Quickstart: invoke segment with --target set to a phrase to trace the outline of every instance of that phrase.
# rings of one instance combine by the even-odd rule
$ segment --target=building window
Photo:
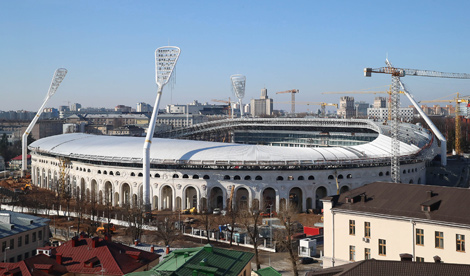
[[[382,239],[379,239],[379,255],[386,256],[386,240]]]
[[[18,237],[18,247],[21,247],[22,245],[22,237],[20,237],[22,236]]]
[[[7,246],[6,245],[6,241],[3,241],[2,244],[2,252],[5,252],[5,250]]]
[[[29,244],[29,234],[26,234],[25,237],[25,245]]]
[[[42,234],[42,230],[39,230],[38,235],[38,239],[41,240],[43,239]]]
[[[9,249],[11,249],[9,250],[14,249],[14,239],[10,239],[10,244]]]
[[[32,242],[36,242],[37,233],[35,232],[33,232],[32,235]]]
[[[435,247],[438,248],[443,249],[444,247],[443,232],[441,232],[435,231]]]
[[[416,262],[424,262],[424,258],[422,257],[416,257]]]
[[[25,255],[25,259],[29,258],[29,252],[26,252]]]
[[[424,246],[424,230],[422,229],[416,229],[416,245],[419,245]]]
[[[371,235],[370,222],[365,222],[364,225],[364,237],[370,238]]]
[[[371,253],[370,248],[365,248],[365,257],[364,255],[365,260],[371,259]]]
[[[349,220],[349,234],[351,235],[355,235],[355,220]]]
[[[349,261],[355,261],[355,246],[350,246],[349,249]]]
[[[465,252],[465,235],[457,234],[456,235],[456,251],[463,252]]]

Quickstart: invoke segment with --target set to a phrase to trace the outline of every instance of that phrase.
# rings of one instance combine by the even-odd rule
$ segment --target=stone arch
[[[349,187],[346,185],[345,185],[341,187],[340,190],[340,194],[341,194],[345,192],[349,191]]]
[[[86,190],[86,186],[85,179],[83,178],[81,178],[80,187],[80,191],[81,191],[80,195],[79,195],[81,199],[84,198],[86,198],[86,193],[85,195]]]
[[[315,193],[316,199],[316,200],[315,204],[317,209],[322,209],[323,207],[323,205],[321,201],[320,200],[325,197],[327,196],[327,189],[323,186],[321,186],[317,188]]]
[[[77,197],[78,196],[77,187],[78,189],[77,184],[77,178],[75,175],[72,177],[71,194],[73,197]]]
[[[180,196],[177,196],[176,199],[176,210],[181,210],[179,211],[183,210],[182,205],[182,200]]]
[[[98,204],[101,204],[99,205],[103,204],[103,193],[101,189],[98,194]]]
[[[195,207],[198,209],[199,209],[198,199],[198,192],[196,188],[192,186],[186,186],[183,192],[183,208],[185,209],[189,209]]]
[[[413,184],[413,179],[410,179],[409,184]]]
[[[164,210],[172,210],[173,206],[173,189],[172,187],[168,185],[164,185],[161,190],[161,209]]]
[[[44,168],[43,167],[42,172],[43,182],[41,187],[43,188],[47,188],[48,187],[48,183],[47,183],[48,181],[46,172]]]
[[[91,195],[90,199],[94,201],[96,201],[98,198],[98,185],[96,180],[94,179],[92,179],[91,184]]]
[[[115,192],[114,195],[114,201],[113,205],[116,207],[120,205],[120,197],[118,192]]]
[[[303,210],[303,193],[301,188],[297,187],[293,187],[289,192],[289,205],[294,207],[296,210],[301,211]]]
[[[120,203],[121,207],[130,205],[131,203],[131,188],[129,184],[127,183],[123,183],[121,187],[121,198]]]
[[[418,180],[417,184],[423,184],[421,182],[421,178],[418,178]]]
[[[36,181],[36,185],[40,187],[41,187],[41,180],[40,169],[38,166],[36,169],[36,178],[35,176]]]
[[[311,197],[308,197],[306,201],[306,209],[309,210],[313,209],[313,201]]]
[[[158,211],[158,196],[154,195],[153,198],[152,205],[152,209],[157,209]]]
[[[106,181],[104,185],[104,203],[105,205],[112,204],[113,202],[113,186],[111,182],[110,181]]]
[[[262,210],[267,212],[271,212],[275,210],[276,210],[276,192],[274,188],[269,187],[265,189],[264,189],[262,193],[262,201],[263,207],[262,205]]]
[[[224,207],[224,194],[223,189],[217,186],[216,187],[212,187],[210,190],[210,194],[209,207],[211,210],[215,208],[218,208],[223,209]]]
[[[250,196],[249,198],[249,193],[248,189],[244,187],[241,187],[237,189],[235,193],[235,201],[237,206],[240,210],[247,209],[250,207],[249,204]]]

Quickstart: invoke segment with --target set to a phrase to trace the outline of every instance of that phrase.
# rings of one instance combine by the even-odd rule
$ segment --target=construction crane
[[[337,109],[338,105],[338,104],[331,103],[319,102],[297,102],[297,104],[306,105],[320,105],[321,107],[321,113],[322,117],[326,117],[326,112],[325,107],[328,106],[335,106]],[[285,104],[290,103],[292,102],[276,102],[274,103]]]
[[[228,101],[222,100],[213,99],[210,101],[216,102],[225,103],[229,105],[228,116],[228,117],[233,119],[233,108],[232,103],[230,98],[229,96]]]
[[[391,132],[392,139],[391,152],[391,174],[392,180],[396,183],[400,183],[400,162],[399,158],[400,152],[400,143],[398,139],[399,129],[399,115],[400,97],[399,92],[401,87],[405,94],[415,106],[420,113],[424,114],[423,117],[431,128],[441,141],[441,155],[442,165],[446,165],[446,139],[434,125],[431,120],[427,117],[413,98],[406,90],[400,79],[401,77],[410,76],[438,77],[447,78],[470,79],[470,74],[460,73],[448,73],[425,70],[409,69],[397,68],[392,66],[388,59],[385,60],[387,67],[373,68],[364,68],[364,77],[371,77],[372,73],[390,74],[392,77],[391,92],[392,90],[391,99],[392,109]]]
[[[453,95],[457,96],[453,99],[447,99],[428,100],[424,100],[419,102],[421,103],[425,103],[446,102],[455,102],[455,150],[457,155],[460,155],[462,151],[461,148],[461,138],[460,113],[460,104],[465,102],[468,106],[469,99],[464,99],[460,98],[460,96],[458,92],[447,96],[446,97]]]
[[[295,94],[300,92],[299,91],[298,89],[293,89],[291,90],[284,91],[278,92],[276,92],[276,94],[291,93],[291,114],[295,114]]]

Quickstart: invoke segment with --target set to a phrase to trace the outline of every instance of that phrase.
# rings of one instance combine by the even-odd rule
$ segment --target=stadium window
[[[244,180],[251,180],[251,176],[248,175],[244,177]]]
[[[383,172],[379,172],[379,176],[383,176]]]
[[[406,170],[403,170],[403,174],[406,174]]]
[[[444,247],[443,232],[435,231],[435,248],[443,249]]]
[[[120,176],[120,172],[118,170],[116,173],[117,176]]]
[[[263,178],[262,177],[258,175],[258,176],[255,177],[255,180],[263,180]]]
[[[308,180],[315,180],[314,176],[310,175],[308,178]]]
[[[139,172],[138,177],[143,177],[143,175],[144,174],[140,173]]]
[[[135,176],[135,173],[133,172],[131,172],[130,176]]]
[[[465,235],[457,234],[456,235],[456,251],[461,252],[465,252]]]
[[[89,168],[87,172],[90,173],[91,173],[91,170]]]
[[[416,229],[416,245],[419,245],[424,246],[424,229]]]
[[[203,179],[209,179],[211,178],[207,175],[205,175],[204,174]]]
[[[332,180],[330,179],[334,179],[334,176],[333,175],[329,175],[328,178],[328,179]]]
[[[288,180],[290,181],[294,180],[294,177],[292,176],[288,176]]]
[[[384,256],[386,256],[386,240],[382,239],[379,239],[379,255]]]
[[[173,178],[179,178],[178,174],[173,174]]]
[[[114,175],[113,171],[111,171],[110,170],[109,175]]]
[[[156,178],[160,178],[160,176],[157,172],[154,176]]]
[[[299,176],[298,179],[299,180],[304,180],[304,177],[303,176]]]
[[[184,174],[182,178],[188,178],[190,177],[186,174]]]
[[[386,171],[385,175],[388,176],[390,175],[390,172],[388,171]]]
[[[355,220],[349,220],[349,235],[355,235]]]
[[[102,172],[104,173],[102,174],[107,175],[107,171],[106,170]]]
[[[224,180],[230,180],[230,176],[229,175],[225,175],[224,178]]]
[[[281,181],[285,179],[281,176],[279,176],[275,179],[279,181]]]
[[[197,175],[193,175],[193,177],[191,178],[195,179],[199,179],[199,176]]]
[[[233,179],[236,180],[240,180],[241,179],[240,176],[236,175],[235,175]]]

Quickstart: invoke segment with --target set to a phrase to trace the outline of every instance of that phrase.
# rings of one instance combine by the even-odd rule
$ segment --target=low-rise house
[[[209,244],[203,247],[192,248],[176,250],[172,251],[161,263],[148,271],[128,274],[132,276],[151,276],[160,275],[170,276],[205,275],[209,275],[216,276],[220,275],[231,276],[249,276],[251,273],[251,261],[254,255],[253,253],[240,251],[231,250],[213,247]]]
[[[148,270],[158,264],[160,255],[130,247],[125,245],[96,237],[94,238],[84,238],[74,237],[73,239],[57,247],[46,247],[38,249],[38,253],[46,255],[56,260],[57,263],[64,266],[68,272],[77,275],[122,275],[133,272]]]
[[[19,262],[11,263],[0,263],[0,275],[11,276],[25,276],[48,275],[65,275],[68,273],[66,268],[62,265],[58,264],[55,259],[54,259],[42,254],[40,254]]]
[[[322,199],[324,211],[324,256],[323,263],[326,268],[368,259],[385,260],[400,260],[400,254],[406,253],[410,254],[413,261],[420,262],[432,262],[437,255],[444,263],[470,264],[470,254],[465,246],[466,238],[470,237],[470,189],[412,184],[375,182],[336,196],[328,197]]]
[[[2,210],[0,213],[0,236],[1,254],[0,256],[4,262],[17,262],[35,255],[37,248],[43,246],[49,239],[49,219],[39,217],[10,211]]]

